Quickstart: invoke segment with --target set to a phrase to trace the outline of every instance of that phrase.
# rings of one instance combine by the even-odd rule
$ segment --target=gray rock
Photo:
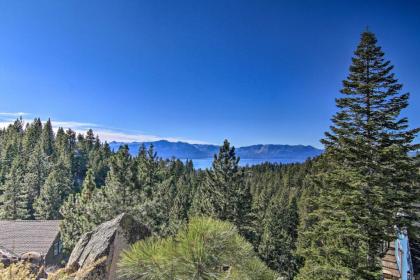
[[[41,266],[44,264],[44,259],[43,255],[37,252],[28,252],[21,255],[20,258],[22,261],[30,263],[32,265],[40,267]]]
[[[116,271],[120,253],[130,245],[137,241],[150,236],[150,230],[145,226],[139,223],[132,217],[126,214],[121,214],[114,219],[100,225],[92,231],[85,234],[81,237],[72,252],[66,267],[66,271],[74,273],[75,279],[86,280],[97,280],[95,279],[111,280],[116,279]]]

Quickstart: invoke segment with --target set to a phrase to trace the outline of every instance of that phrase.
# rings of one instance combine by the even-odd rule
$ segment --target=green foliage
[[[71,193],[73,184],[69,164],[62,159],[54,165],[45,182],[41,189],[40,194],[36,200],[34,206],[36,212],[35,216],[39,219],[60,219],[61,217],[59,210],[67,196]]]
[[[337,99],[338,112],[332,119],[333,125],[322,141],[326,147],[325,155],[301,164],[263,164],[251,167],[239,167],[239,159],[226,139],[208,171],[194,170],[192,162],[160,159],[152,146],[141,148],[137,157],[130,156],[127,146],[123,146],[116,152],[111,151],[108,144],[100,142],[91,129],[84,135],[60,128],[54,136],[50,119],[43,125],[38,118],[25,126],[21,118],[0,132],[0,219],[63,219],[61,231],[65,247],[69,252],[82,234],[123,212],[130,214],[150,227],[154,236],[138,243],[125,253],[121,266],[121,274],[128,279],[274,279],[278,275],[285,279],[378,279],[380,271],[381,244],[394,238],[394,226],[407,226],[412,234],[411,222],[417,218],[410,205],[419,197],[418,179],[418,165],[407,153],[419,147],[411,143],[419,129],[408,130],[408,120],[398,115],[408,104],[408,94],[400,93],[402,86],[395,78],[390,63],[385,60],[373,34],[365,31],[355,53],[348,78],[343,82],[342,97]]]
[[[38,117],[32,123],[24,125],[23,119],[19,119],[0,132],[0,219],[31,219],[38,218],[56,219],[61,217],[59,209],[69,194],[78,191],[85,176],[89,164],[103,181],[108,169],[108,159],[111,153],[108,145],[100,143],[96,137],[89,151],[85,149],[84,137],[80,135],[78,139],[83,139],[82,143],[77,141],[74,131],[70,130],[65,131],[60,127],[55,136],[50,119],[43,125]],[[83,157],[87,161],[80,162],[78,157]]]
[[[238,163],[240,159],[236,156],[234,147],[230,147],[230,144],[226,139],[220,149],[219,154],[215,155],[211,170],[206,170],[206,175],[203,182],[195,195],[193,203],[192,213],[196,215],[201,215],[210,216],[219,219],[229,221],[235,224],[239,230],[241,234],[245,235],[252,240],[251,218],[252,198],[249,186],[245,181],[245,175],[244,170],[240,168]]]
[[[60,209],[60,213],[63,217],[63,221],[60,225],[60,230],[65,249],[69,251],[73,248],[83,233],[87,232],[93,229],[95,225],[86,214],[90,212],[92,205],[92,198],[94,197],[96,189],[94,174],[93,170],[89,169],[84,180],[81,193],[71,194],[64,203]]]
[[[52,125],[50,119],[48,119],[42,130],[41,139],[41,143],[43,150],[44,153],[49,157],[53,156],[55,150],[54,147],[54,131],[53,133]]]
[[[35,218],[35,212],[34,205],[35,201],[38,197],[40,195],[41,189],[47,176],[49,168],[49,162],[47,156],[43,153],[41,145],[37,144],[34,149],[31,153],[26,167],[26,171],[24,174],[23,183],[28,192],[28,210],[31,218]]]
[[[238,234],[236,229],[232,224],[207,218],[192,218],[187,227],[180,230],[176,236],[162,239],[156,238],[150,238],[134,244],[131,249],[123,253],[120,263],[119,273],[123,279],[233,279],[276,279],[276,274],[268,269],[256,256],[251,245],[242,237]]]
[[[140,198],[135,179],[135,174],[133,162],[128,150],[128,146],[122,146],[117,153],[111,156],[110,161],[110,169],[105,181],[105,186],[101,189],[103,197],[102,201],[107,203],[101,207],[102,219],[104,220],[108,220],[112,217],[114,217],[123,212],[129,212]]]
[[[174,191],[171,193],[166,193],[169,194],[168,200],[172,203],[169,213],[169,219],[168,232],[172,234],[176,233],[180,227],[184,224],[188,222],[189,218],[189,212],[191,208],[192,200],[192,196],[196,189],[197,183],[196,176],[192,166],[192,162],[187,162],[185,174],[181,175],[179,179],[176,182]]]
[[[366,257],[367,255],[367,236],[361,231],[359,226],[345,210],[340,209],[340,205],[348,204],[347,197],[343,196],[341,192],[341,188],[349,188],[357,186],[345,185],[340,182],[338,186],[333,184],[333,180],[339,178],[344,181],[348,174],[328,173],[328,179],[325,174],[321,173],[316,179],[320,180],[313,183],[318,185],[318,190],[317,197],[310,202],[311,211],[307,215],[299,232],[298,253],[305,258],[305,265],[300,271],[297,279],[311,279],[321,277],[321,279],[376,279],[379,275],[377,270],[370,271],[367,267]]]
[[[343,82],[342,96],[336,100],[338,112],[333,116],[331,130],[322,141],[326,147],[326,168],[312,178],[312,186],[311,192],[317,194],[315,199],[306,198],[306,210],[299,235],[299,253],[305,260],[305,264],[298,275],[298,279],[379,279],[380,271],[380,260],[382,244],[395,238],[395,227],[410,226],[410,220],[415,216],[412,212],[412,204],[418,196],[418,189],[414,183],[419,179],[414,162],[407,153],[417,148],[411,143],[419,129],[408,130],[408,119],[399,116],[402,110],[408,106],[408,93],[400,93],[402,86],[395,78],[389,61],[384,61],[384,55],[373,33],[364,31],[353,58],[349,76]]]
[[[113,154],[107,159],[109,171],[106,178],[104,186],[96,186],[93,168],[88,170],[80,194],[70,195],[60,210],[64,219],[61,225],[65,248],[71,250],[78,238],[84,233],[92,229],[95,225],[111,219],[122,212],[131,214],[150,227],[156,235],[162,236],[174,233],[181,226],[187,222],[189,206],[191,202],[191,192],[194,188],[194,179],[195,173],[190,162],[188,167],[178,160],[164,161],[157,158],[154,152],[146,150],[144,158],[133,158],[129,155],[127,146],[122,146],[119,151]]]
[[[11,168],[9,172],[6,177],[5,183],[1,187],[0,185],[2,195],[0,202],[0,218],[5,219],[25,219],[29,218],[28,201],[28,189],[24,186],[23,181],[23,174],[24,176],[22,160],[17,156],[13,161]]]
[[[153,145],[151,145],[148,150],[143,144],[139,151],[139,154],[137,158],[137,181],[141,184],[147,198],[152,198],[153,193],[156,189],[156,185],[161,181],[159,174],[159,163],[157,155],[154,151]]]
[[[133,170],[133,162],[128,152],[128,148],[124,146],[117,153],[113,154],[109,160],[109,171],[105,181],[105,185],[98,190],[94,174],[94,169],[90,168],[86,173],[81,189],[81,193],[71,194],[61,207],[60,212],[63,217],[63,221],[61,224],[61,229],[65,248],[70,251],[82,234],[93,229],[94,226],[111,219],[117,215],[124,212],[136,215],[137,206],[140,198],[140,193],[137,188]],[[87,142],[83,145],[95,145]]]
[[[258,250],[259,254],[269,267],[277,271],[287,279],[293,279],[294,276],[297,270],[298,260],[295,255],[297,235],[298,217],[297,200],[295,196],[289,201],[288,193],[280,193],[270,201],[270,205],[268,209],[264,223],[264,228],[260,244],[259,243]]]

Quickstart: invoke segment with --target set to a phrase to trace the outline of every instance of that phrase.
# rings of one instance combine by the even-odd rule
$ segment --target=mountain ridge
[[[192,144],[180,141],[176,142],[172,142],[165,140],[158,140],[160,141],[136,142],[121,142],[113,141],[109,143],[111,149],[115,151],[122,145],[128,145],[130,154],[137,155],[142,144],[149,148],[152,143],[158,156],[164,158],[171,158],[173,157],[181,159],[202,159],[211,158],[218,153],[220,146],[211,144]],[[318,156],[324,151],[309,145],[268,144],[254,144],[256,145],[245,146],[236,148],[237,155],[242,159],[256,159],[269,161],[274,159],[279,160],[284,159],[288,162],[292,161],[299,162],[303,162],[308,158]]]

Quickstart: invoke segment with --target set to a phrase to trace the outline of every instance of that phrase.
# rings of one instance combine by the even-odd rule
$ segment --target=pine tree
[[[91,150],[93,148],[95,141],[95,136],[92,129],[89,129],[86,134],[85,141],[87,142],[85,142],[87,146],[87,150]]]
[[[96,185],[95,181],[94,172],[92,169],[89,169],[86,174],[82,187],[81,196],[81,202],[85,204],[89,202],[92,198],[96,189]]]
[[[238,228],[239,232],[244,235],[249,235],[250,233],[249,227],[250,223],[250,212],[252,204],[252,199],[250,195],[249,185],[245,184],[245,176],[243,170],[239,168],[239,158],[236,156],[234,147],[230,147],[230,144],[226,139],[220,149],[219,154],[215,155],[211,170],[207,170],[204,182],[200,185],[197,196],[196,194],[193,208],[195,213],[209,216],[234,223]]]
[[[60,225],[61,233],[65,249],[69,251],[73,248],[81,236],[83,234],[93,229],[95,225],[94,221],[91,218],[92,213],[90,212],[92,205],[92,200],[95,194],[96,188],[93,169],[89,169],[84,180],[81,193],[71,194],[65,201],[60,210],[63,220]]]
[[[109,169],[108,166],[108,162],[111,152],[108,145],[101,145],[99,138],[95,138],[94,144],[89,154],[88,167],[92,169],[94,173],[95,180],[96,186],[104,186],[105,182],[106,175]]]
[[[83,225],[82,221],[87,217],[88,217],[88,213],[84,212],[86,206],[81,203],[79,194],[70,194],[64,202],[59,211],[62,217],[62,221],[60,224],[60,232],[63,243],[64,249],[69,252],[73,249],[76,243],[84,232],[83,231]]]
[[[25,133],[23,141],[23,150],[24,156],[28,156],[29,157],[31,153],[36,147],[38,143],[42,133],[42,124],[40,119],[38,118],[37,118],[25,129]]]
[[[17,144],[13,142],[12,143],[8,140],[5,139],[5,142],[2,151],[1,159],[0,172],[0,184],[5,182],[7,174],[8,174],[11,167],[14,159],[17,155],[18,151],[17,150]],[[0,190],[0,194],[1,196],[1,192]]]
[[[43,149],[43,152],[49,157],[53,156],[54,152],[54,134],[52,126],[51,121],[52,120],[48,119],[43,128],[41,136],[41,141]]]
[[[55,139],[54,144],[55,145],[54,150],[59,158],[67,155],[69,155],[70,150],[68,144],[68,135],[67,135],[62,127],[59,127],[57,131]]]
[[[37,219],[60,219],[61,217],[59,210],[62,204],[67,197],[72,191],[73,187],[73,182],[71,172],[71,167],[68,161],[62,158],[60,158],[56,164],[52,168],[52,170],[49,174],[43,186],[42,186],[40,194],[36,201],[34,205],[35,211],[35,215]]]
[[[23,179],[24,171],[21,157],[16,157],[14,159],[9,173],[6,177],[5,183],[2,185],[0,187],[2,195],[0,197],[0,219],[9,219],[13,220],[18,219],[28,219],[30,215],[29,216],[28,201],[28,193],[26,189],[23,184]]]
[[[95,207],[100,217],[99,219],[103,221],[111,219],[117,215],[123,213],[133,213],[133,209],[140,199],[140,195],[135,183],[136,182],[133,161],[129,153],[128,146],[125,145],[120,147],[117,153],[110,157],[110,169],[106,178],[105,186],[102,188],[100,193],[102,197],[97,201],[95,201]]]
[[[157,187],[157,184],[161,182],[159,175],[159,162],[157,156],[158,155],[154,152],[154,148],[152,144],[150,146],[147,150],[143,143],[139,151],[139,154],[137,158],[137,179],[139,183],[142,187],[146,197],[150,199],[152,197],[153,191],[155,191]]]
[[[87,170],[88,160],[89,151],[87,151],[86,146],[85,139],[83,135],[82,134],[78,134],[77,136],[76,147],[75,149],[76,151],[73,162],[72,169],[74,175],[75,185],[77,186],[81,186],[82,182]]]
[[[361,37],[361,41],[355,52],[347,79],[343,81],[342,97],[335,100],[339,111],[333,116],[331,130],[322,141],[325,146],[330,170],[320,176],[319,199],[315,203],[315,209],[309,216],[312,221],[302,235],[302,251],[306,260],[298,279],[320,278],[321,274],[313,274],[317,267],[326,275],[339,275],[345,279],[377,279],[380,271],[379,258],[383,242],[394,239],[395,233],[394,226],[408,225],[406,217],[412,216],[411,204],[418,194],[414,183],[418,178],[413,160],[407,154],[417,146],[411,144],[419,129],[408,130],[408,120],[400,116],[400,112],[408,106],[409,93],[400,93],[402,88],[392,72],[393,66],[384,59],[384,54],[378,45],[374,33],[364,32]],[[305,249],[315,245],[320,245],[311,252]]]
[[[176,187],[169,215],[169,229],[170,233],[176,233],[180,227],[188,222],[189,218],[189,213],[191,208],[192,200],[192,196],[196,189],[197,182],[195,173],[193,167],[192,161],[187,161],[182,175],[178,179],[176,183]]]
[[[351,189],[357,186],[350,183],[346,184],[342,182],[351,182],[350,175],[346,172],[338,172],[332,171],[334,164],[329,163],[326,172],[313,175],[303,202],[307,212],[299,227],[298,249],[297,250],[298,255],[304,258],[304,266],[300,268],[299,273],[296,278],[299,280],[322,279],[330,280],[341,279],[349,279],[353,280],[362,279],[379,279],[379,272],[375,269],[372,271],[367,268],[367,237],[352,216],[340,206],[348,204],[348,196],[343,194],[343,189]]]
[[[289,204],[289,196],[287,192],[279,193],[279,194],[271,200],[269,208],[267,209],[266,218],[264,221],[264,228],[261,242],[258,249],[259,254],[261,257],[269,267],[279,272],[286,279],[293,279],[294,276],[297,270],[298,261],[295,255],[297,236],[298,217],[297,200],[294,196]]]
[[[121,260],[119,264],[121,277],[125,279],[157,279],[161,280],[184,279],[205,279],[209,280],[220,279],[240,280],[238,279],[269,280],[279,279],[278,275],[273,271],[267,268],[256,255],[251,246],[244,238],[239,235],[235,226],[227,222],[223,222],[207,218],[192,218],[187,225],[178,232],[176,236],[162,239],[156,238],[149,238],[136,243],[121,255]]]
[[[8,175],[11,168],[13,162],[15,158],[21,156],[22,152],[22,136],[24,131],[23,128],[23,121],[21,117],[12,124],[7,127],[3,134],[1,154],[0,157],[0,183],[4,183],[7,175]]]
[[[33,207],[36,199],[40,195],[41,189],[48,174],[49,166],[48,160],[42,149],[40,142],[32,152],[26,167],[26,171],[23,180],[24,188],[26,188],[28,192],[28,207],[31,218],[34,218],[35,211]]]

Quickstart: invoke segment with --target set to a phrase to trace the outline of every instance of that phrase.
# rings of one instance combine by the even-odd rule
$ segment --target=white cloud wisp
[[[166,140],[172,142],[177,142],[179,141],[194,144],[208,144],[207,142],[179,137],[165,137],[141,133],[139,132],[131,132],[124,130],[111,128],[94,123],[71,121],[52,121],[53,128],[56,132],[60,126],[65,129],[73,129],[76,133],[85,134],[88,129],[92,129],[96,136],[97,134],[102,141],[113,142],[111,141],[122,142],[149,142],[162,140]],[[14,113],[0,112],[0,128],[4,128],[13,123],[18,117],[22,117],[24,122],[29,123],[34,120],[27,118],[23,118],[23,116],[27,116],[31,114],[18,112]],[[42,120],[43,124],[46,120]]]

